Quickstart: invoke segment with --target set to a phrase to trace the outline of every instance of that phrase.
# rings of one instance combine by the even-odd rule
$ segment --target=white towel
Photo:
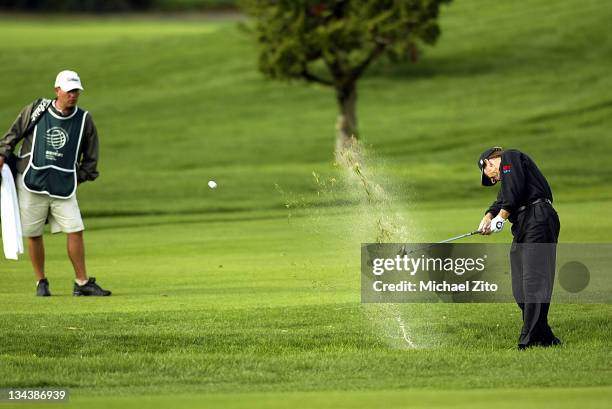
[[[4,254],[7,259],[17,260],[19,254],[24,254],[24,249],[22,235],[22,230],[16,190],[12,173],[9,167],[5,164],[2,168],[1,175],[2,179],[0,187],[0,217],[2,228],[2,238]]]

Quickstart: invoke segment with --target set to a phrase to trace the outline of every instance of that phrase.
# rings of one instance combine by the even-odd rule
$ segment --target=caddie
[[[485,235],[500,232],[508,220],[512,223],[513,240],[510,255],[513,296],[522,311],[523,325],[518,342],[518,350],[534,346],[549,346],[558,345],[562,342],[554,335],[548,323],[548,313],[553,290],[555,271],[556,247],[560,230],[560,223],[557,213],[552,205],[553,201],[552,191],[546,179],[533,160],[524,153],[513,149],[503,150],[500,146],[485,150],[479,157],[478,164],[481,174],[481,184],[486,187],[501,183],[497,198],[487,210],[478,229]]]
[[[96,179],[99,174],[97,168],[99,152],[98,134],[90,114],[76,105],[83,88],[79,75],[73,71],[64,70],[57,75],[55,83],[55,100],[38,99],[23,109],[0,142],[0,169],[8,162],[13,163],[16,173],[16,182],[23,236],[27,238],[29,254],[37,281],[37,296],[50,296],[49,282],[45,274],[45,252],[43,238],[44,227],[47,221],[52,233],[67,233],[67,251],[75,272],[74,296],[110,296],[111,292],[103,289],[97,284],[94,277],[89,277],[86,269],[83,233],[84,227],[76,195],[78,184]],[[21,142],[20,148],[16,154],[16,147]]]

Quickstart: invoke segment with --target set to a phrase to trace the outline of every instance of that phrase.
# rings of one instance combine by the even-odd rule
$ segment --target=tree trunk
[[[347,150],[353,147],[354,142],[358,139],[357,125],[356,108],[357,97],[355,84],[354,83],[336,91],[339,110],[339,114],[336,126],[336,158],[341,155]]]

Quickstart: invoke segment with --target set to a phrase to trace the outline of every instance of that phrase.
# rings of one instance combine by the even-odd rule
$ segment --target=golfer
[[[556,250],[560,228],[559,218],[552,205],[553,197],[548,182],[530,157],[520,151],[512,149],[504,150],[500,147],[494,147],[482,153],[478,161],[482,186],[493,186],[499,182],[501,186],[495,202],[487,209],[479,227],[482,234],[487,235],[501,231],[508,220],[512,223],[513,240],[510,257],[513,295],[522,311],[523,326],[518,343],[518,348],[523,349],[533,346],[550,346],[562,343],[552,332],[547,318],[554,282]]]
[[[23,234],[28,240],[28,250],[37,282],[37,296],[50,296],[49,283],[45,275],[45,253],[43,239],[44,226],[48,220],[52,233],[63,232],[67,234],[67,251],[76,275],[73,292],[74,296],[107,296],[112,293],[101,288],[92,277],[87,277],[83,233],[84,227],[76,197],[77,184],[98,178],[97,164],[98,160],[98,135],[91,116],[77,106],[78,99],[83,88],[78,74],[73,71],[62,71],[56,76],[55,87],[56,98],[52,101],[40,99],[25,107],[0,142],[0,169],[10,158],[16,161],[16,183]],[[18,142],[22,142],[18,155],[12,156]]]

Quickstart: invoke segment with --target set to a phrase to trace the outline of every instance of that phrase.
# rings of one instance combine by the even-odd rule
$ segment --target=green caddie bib
[[[74,111],[70,116],[62,117],[49,110],[43,115],[33,132],[33,144],[28,165],[24,173],[24,184],[27,190],[36,193],[46,194],[52,197],[64,199],[69,198],[76,192],[77,178],[76,170],[79,151],[85,120],[87,112],[76,107]]]

